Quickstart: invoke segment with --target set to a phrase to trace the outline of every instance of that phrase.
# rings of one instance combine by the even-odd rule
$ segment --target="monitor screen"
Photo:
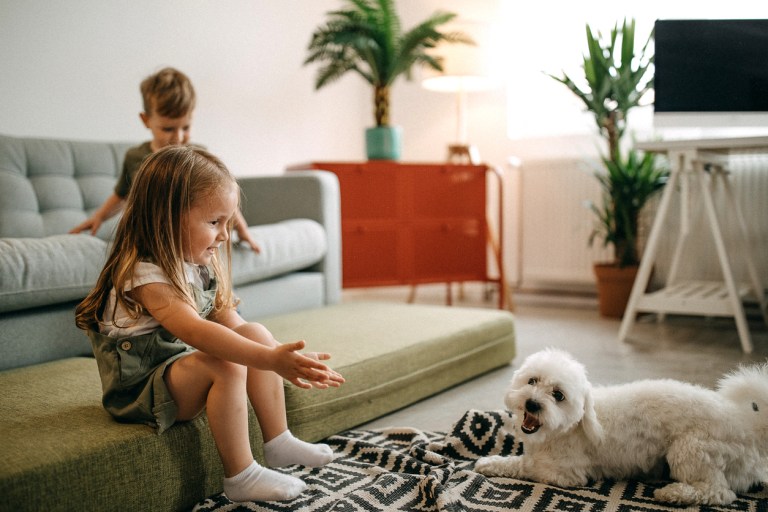
[[[720,137],[765,135],[768,131],[768,19],[667,19],[656,21],[654,30],[655,56],[653,125],[656,135],[663,138]]]
[[[657,20],[654,28],[655,54],[654,91],[654,112],[768,112],[768,20],[757,19],[723,20]]]

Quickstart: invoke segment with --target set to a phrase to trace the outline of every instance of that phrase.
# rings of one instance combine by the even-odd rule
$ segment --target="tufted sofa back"
[[[37,238],[66,233],[87,218],[111,193],[123,162],[125,152],[133,143],[112,143],[77,141],[69,141],[13,137],[0,135],[0,238]],[[117,215],[101,227],[98,236],[105,239],[110,237],[117,219]]]

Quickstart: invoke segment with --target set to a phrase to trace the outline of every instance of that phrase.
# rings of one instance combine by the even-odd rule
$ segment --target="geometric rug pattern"
[[[309,489],[292,501],[231,503],[222,493],[212,496],[197,505],[193,512],[299,511],[318,512],[489,512],[515,510],[539,512],[572,512],[733,511],[768,512],[768,489],[764,487],[738,497],[737,501],[727,507],[702,506],[698,507],[670,506],[653,500],[653,491],[667,482],[602,481],[586,487],[562,488],[528,481],[496,477],[488,478],[473,471],[474,463],[480,456],[522,454],[523,446],[505,428],[511,418],[507,412],[470,410],[459,419],[447,433],[427,432],[409,428],[350,430],[325,440],[337,454],[335,460],[323,467],[310,469],[295,465],[279,470],[305,480]]]

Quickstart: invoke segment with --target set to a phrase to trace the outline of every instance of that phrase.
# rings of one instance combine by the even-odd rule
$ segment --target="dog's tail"
[[[719,393],[734,403],[750,417],[750,421],[761,432],[761,436],[768,441],[768,363],[749,366],[742,366],[737,370],[726,375],[720,380],[717,387]]]

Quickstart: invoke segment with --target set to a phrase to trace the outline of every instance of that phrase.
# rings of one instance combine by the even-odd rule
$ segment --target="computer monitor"
[[[660,19],[655,22],[654,35],[655,55],[653,128],[750,128],[768,131],[768,19]]]

